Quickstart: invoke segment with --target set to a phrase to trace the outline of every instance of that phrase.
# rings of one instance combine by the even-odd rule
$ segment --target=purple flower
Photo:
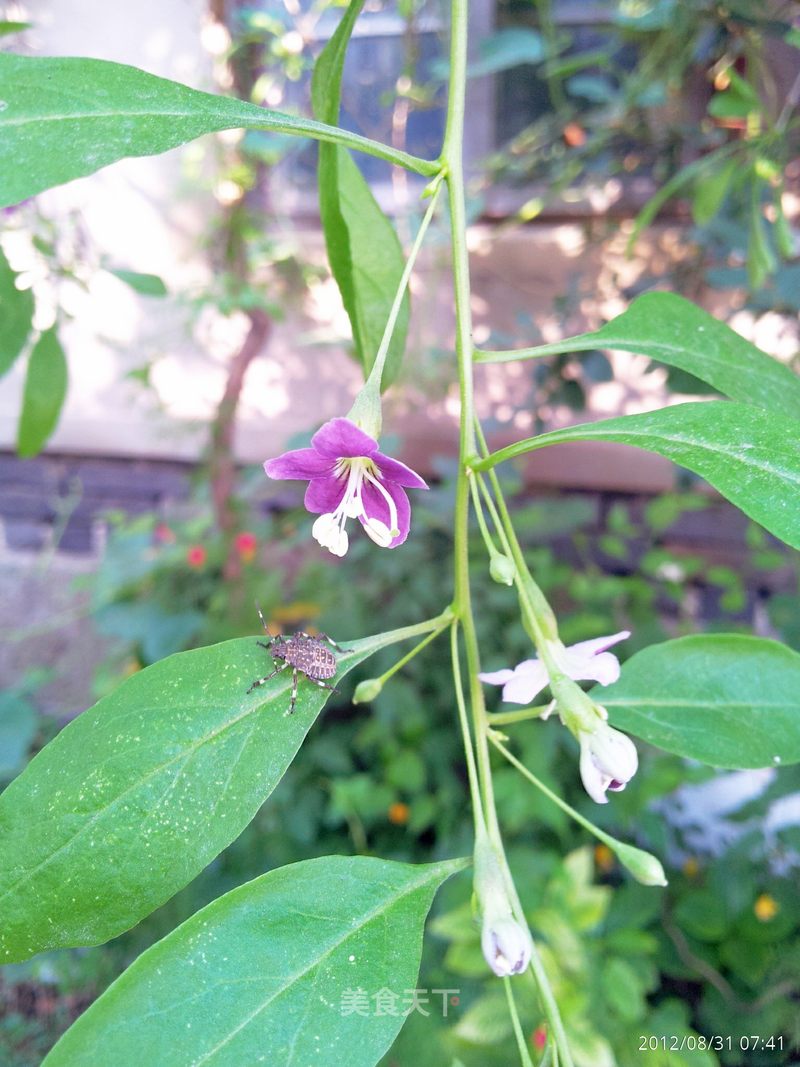
[[[553,641],[550,651],[551,656],[560,670],[568,677],[574,680],[593,680],[603,685],[607,685],[617,680],[620,673],[619,663],[616,656],[606,650],[613,645],[629,637],[630,631],[623,631],[616,634],[586,641],[565,647]],[[481,680],[490,684],[503,685],[503,701],[526,704],[533,700],[549,682],[548,670],[540,659],[532,659],[521,662],[515,668],[479,674]]]
[[[373,541],[381,547],[395,548],[406,540],[410,526],[410,507],[405,488],[428,488],[423,479],[407,466],[379,452],[377,441],[346,418],[339,417],[328,421],[312,438],[311,447],[287,452],[264,463],[267,476],[276,479],[297,479],[309,481],[305,496],[305,506],[309,512],[319,515],[312,528],[313,537],[336,556],[345,556],[350,542],[345,527],[348,518],[357,518]]]

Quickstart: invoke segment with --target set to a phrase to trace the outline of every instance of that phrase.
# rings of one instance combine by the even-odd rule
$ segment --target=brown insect
[[[314,636],[301,631],[293,635],[270,637],[269,643],[258,641],[258,645],[269,652],[276,664],[276,668],[269,674],[253,682],[247,690],[248,694],[291,666],[293,673],[292,688],[289,708],[285,714],[292,714],[296,704],[299,672],[321,688],[337,692],[334,686],[326,684],[324,680],[334,677],[338,666],[336,656],[324,642],[341,652],[351,651],[342,648],[323,632]],[[261,609],[256,605],[264,630],[268,633]]]

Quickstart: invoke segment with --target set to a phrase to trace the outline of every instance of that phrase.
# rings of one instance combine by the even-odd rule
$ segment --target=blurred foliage
[[[800,994],[800,903],[795,892],[800,828],[768,816],[800,788],[796,767],[767,777],[760,793],[726,812],[721,835],[672,820],[674,790],[708,782],[713,773],[651,749],[642,752],[642,772],[604,810],[592,805],[579,785],[576,744],[552,723],[534,722],[508,728],[514,749],[533,772],[602,827],[663,856],[671,884],[667,891],[644,889],[626,878],[604,846],[598,846],[509,767],[497,766],[496,793],[512,864],[582,1066],[640,1063],[639,1034],[732,1034],[734,1052],[647,1052],[649,1062],[680,1065],[789,1063],[774,1052],[740,1054],[737,1034],[784,1035],[785,1046],[799,1039],[795,998]],[[52,953],[6,969],[2,1063],[29,1065],[69,1022],[71,1006],[85,1004],[138,953],[208,901],[263,870],[316,855],[359,852],[418,862],[468,852],[471,832],[462,754],[457,736],[446,642],[440,638],[393,679],[371,706],[353,708],[350,685],[332,701],[282,782],[246,832],[181,893],[135,929],[102,949]],[[119,636],[118,650],[96,675],[97,696],[116,686],[123,675],[180,649],[258,631],[257,599],[273,632],[320,628],[341,640],[437,613],[448,600],[452,484],[442,463],[440,486],[414,503],[414,536],[397,552],[378,552],[366,538],[354,538],[346,567],[321,558],[308,539],[309,518],[273,486],[268,500],[260,470],[243,474],[239,532],[233,540],[243,567],[240,581],[223,583],[220,572],[230,547],[212,529],[202,491],[193,508],[170,516],[110,517],[107,551],[98,574],[89,580],[98,630]],[[698,494],[678,492],[645,502],[621,498],[603,509],[593,494],[516,503],[514,519],[529,560],[557,607],[568,643],[629,626],[635,632],[624,654],[665,637],[698,629],[751,630],[754,616],[786,638],[800,629],[795,562],[757,527],[749,527],[747,559],[722,563],[688,551],[694,515],[722,506]],[[504,997],[487,975],[471,910],[469,877],[459,877],[441,891],[426,950],[419,988],[457,988],[459,1001],[442,1019],[439,996],[411,1017],[386,1065],[489,1067],[511,1063],[513,1043]],[[492,583],[475,530],[475,608],[488,667],[513,664],[531,654],[510,589]],[[543,1021],[526,990],[516,986],[524,1025],[534,1045]],[[26,1019],[21,988],[51,996],[52,1011]],[[392,665],[393,654],[386,651],[355,673],[353,684]],[[18,745],[30,743],[30,720],[21,715]]]
[[[709,780],[709,772],[653,750],[642,751],[642,772],[604,810],[591,805],[578,783],[576,745],[550,722],[509,727],[515,751],[537,776],[605,828],[663,856],[671,885],[663,892],[630,883],[612,859],[509,767],[497,767],[495,790],[515,872],[582,1067],[640,1064],[640,1035],[723,1034],[733,1037],[732,1051],[646,1052],[651,1067],[789,1064],[789,1045],[800,1043],[800,902],[796,890],[800,830],[788,807],[800,788],[797,767],[767,777],[758,791],[704,827],[673,821],[676,788]],[[499,144],[476,191],[475,212],[488,181],[533,188],[516,221],[529,222],[560,196],[572,199],[610,178],[641,179],[655,196],[638,220],[644,226],[673,193],[689,198],[698,278],[711,287],[739,289],[755,313],[800,311],[796,239],[783,211],[797,150],[797,123],[790,96],[777,97],[770,70],[771,50],[800,44],[787,3],[621,0],[597,26],[563,20],[569,5],[502,0],[497,31],[484,41],[470,74],[496,76]],[[365,853],[418,862],[470,851],[471,829],[447,652],[441,638],[404,669],[369,707],[352,708],[345,693],[334,698],[277,790],[241,837],[166,906],[105,948],[54,953],[6,969],[0,989],[0,1062],[15,1067],[35,1064],[61,1031],[135,956],[208,901],[267,869],[323,853]],[[240,579],[220,580],[232,544],[214,530],[206,489],[199,489],[192,507],[157,516],[110,516],[107,549],[97,575],[88,580],[97,628],[120,642],[94,679],[98,698],[127,674],[178,650],[257,632],[256,600],[274,632],[317,627],[342,640],[436,614],[449,599],[451,482],[444,464],[437,490],[414,503],[414,536],[397,552],[378,552],[366,538],[355,539],[344,566],[309,549],[307,516],[279,494],[265,508],[261,471],[246,473],[238,498]],[[747,529],[747,559],[689,551],[692,516],[718,504],[683,491],[645,503],[621,497],[608,507],[591,494],[516,503],[515,523],[532,569],[559,613],[566,643],[630,627],[625,653],[697,628],[768,632],[800,645],[797,563],[754,525]],[[213,189],[223,209],[206,236],[215,271],[209,287],[185,295],[196,313],[262,310],[279,320],[290,298],[318,277],[290,235],[265,230],[265,169],[302,150],[296,141],[250,133],[235,147],[219,146]],[[447,1017],[412,1015],[386,1062],[387,1067],[505,1066],[514,1056],[505,998],[486,974],[470,909],[468,877],[460,877],[442,890],[426,948],[419,987],[460,989]],[[312,52],[288,19],[245,6],[226,60],[239,92],[263,103],[309,74]],[[7,224],[28,226],[33,254],[57,295],[104,269],[140,293],[160,297],[167,288],[159,278],[107,263],[87,246],[77,220],[56,227],[30,204]],[[490,581],[487,568],[474,598],[487,667],[507,666],[531,655],[511,591]],[[3,694],[0,781],[13,777],[55,729],[35,713],[35,675]],[[582,407],[590,384],[610,380],[609,360],[598,351],[577,364],[568,356],[532,368],[531,407]],[[440,106],[443,66],[418,80],[413,33],[393,99],[421,112]],[[534,1052],[543,1023],[521,978],[519,1004]],[[785,1052],[739,1050],[741,1034],[783,1035]],[[355,675],[353,684],[392,665],[388,651]],[[566,317],[582,298],[574,285],[556,309]],[[398,10],[412,28],[423,6],[408,0]],[[523,315],[517,324],[528,345],[536,340],[535,323]],[[198,154],[192,181],[199,182],[205,163]],[[495,336],[497,347],[511,347],[518,339]],[[148,383],[150,363],[131,375]],[[677,381],[672,388],[695,392],[695,383]],[[476,574],[484,551],[476,536]]]
[[[673,195],[688,196],[695,226],[692,236],[702,254],[705,279],[710,285],[721,284],[720,274],[708,273],[724,265],[736,269],[735,284],[759,295],[755,306],[797,311],[796,242],[783,209],[787,181],[796,189],[798,136],[798,82],[783,84],[797,72],[798,37],[792,3],[777,3],[767,8],[757,0],[720,4],[713,0],[620,0],[592,18],[578,6],[542,0],[533,4],[503,0],[497,13],[504,41],[536,31],[540,35],[542,62],[518,59],[499,84],[499,106],[518,127],[524,115],[532,118],[510,134],[489,163],[488,180],[536,184],[537,196],[521,208],[520,219],[526,222],[565,194],[568,201],[615,178],[631,190],[639,178],[652,196],[636,222],[630,242]]]

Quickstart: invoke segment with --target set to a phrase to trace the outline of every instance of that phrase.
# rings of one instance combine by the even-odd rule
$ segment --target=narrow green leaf
[[[722,205],[734,179],[740,172],[740,167],[737,161],[729,158],[721,167],[700,175],[695,182],[692,204],[692,212],[695,223],[699,225],[705,225],[715,217]]]
[[[17,274],[11,268],[0,246],[0,377],[8,371],[22,350],[31,331],[34,308],[33,295],[31,289],[20,291],[15,284]]]
[[[0,23],[0,36],[4,36],[18,33],[23,31],[32,27],[32,23],[27,22],[2,20]]]
[[[617,349],[639,353],[692,374],[734,400],[753,404],[800,419],[800,378],[785,365],[764,353],[729,327],[681,296],[669,293],[647,293],[635,299],[627,310],[597,330],[536,348],[523,350],[522,358],[546,356],[570,352],[591,351],[598,348]],[[504,362],[520,358],[520,352],[477,353],[477,362]]]
[[[272,670],[272,659],[249,637],[171,656],[130,677],[118,689],[65,727],[34,759],[0,797],[0,915],[0,963],[24,959],[45,948],[97,944],[128,929],[185,885],[244,829],[284,773],[330,694],[300,676],[296,712],[287,717],[291,685],[291,669],[248,694],[249,683]],[[339,655],[338,680],[374,651],[406,636],[402,630],[348,643],[352,651]]]
[[[641,232],[654,220],[665,203],[687,184],[700,175],[716,167],[723,159],[741,152],[740,142],[731,142],[689,163],[664,183],[642,209],[635,220],[633,228],[626,244],[626,255],[630,256]]]
[[[168,294],[167,288],[162,278],[156,274],[136,272],[124,269],[108,268],[109,272],[122,281],[135,291],[143,295],[155,297],[162,297]]]
[[[715,634],[685,637],[649,647],[625,662],[619,681],[595,692],[614,725],[667,751],[721,768],[764,768],[800,762],[800,655],[775,641],[740,635]]]
[[[269,872],[214,901],[145,953],[83,1014],[45,1059],[46,1066],[112,1063],[119,1067],[149,1062],[164,1067],[211,1064],[222,1067],[261,1063],[295,1067],[318,1063],[331,1067],[374,1067],[401,1028],[410,990],[416,988],[425,919],[436,890],[444,880],[465,866],[464,860],[417,866],[372,858],[331,856],[301,862]]]
[[[93,59],[19,56],[0,52],[0,206],[14,204],[43,190],[94,172],[124,157],[158,154],[207,133],[234,128],[263,129],[339,143],[426,175],[435,175],[439,166],[344,130],[233,99],[201,92],[126,65]]]
[[[367,375],[372,367],[405,265],[403,251],[394,228],[382,211],[362,174],[345,147],[322,143],[319,148],[318,176],[321,218],[331,270],[339,288],[351,325],[356,353]],[[316,62],[312,82],[312,104],[316,117],[332,125],[338,122],[342,72],[347,46],[357,18],[363,6],[363,0],[352,0],[336,30]],[[382,388],[386,388],[395,378],[402,360],[409,318],[409,299],[406,293],[395,328],[382,378]]]
[[[655,452],[700,475],[746,514],[793,547],[800,548],[800,422],[747,405],[724,400],[683,404],[644,414],[621,417],[569,427],[518,442],[493,454],[487,459],[474,464],[475,470],[487,469],[501,462],[550,445],[583,440],[613,441]]]
[[[67,391],[68,373],[66,360],[55,326],[40,335],[30,354],[19,423],[17,449],[21,457],[29,457],[39,454],[56,427]]]

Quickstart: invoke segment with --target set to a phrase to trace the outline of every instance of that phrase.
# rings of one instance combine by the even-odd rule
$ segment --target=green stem
[[[481,534],[488,554],[491,559],[499,555],[499,553],[487,526],[480,498],[480,493],[476,482],[476,478],[471,477],[469,481],[474,508]]]
[[[510,979],[507,976],[503,981],[510,1014],[520,1057],[520,1061],[523,1067],[534,1067],[528,1049],[517,1010]]]
[[[416,236],[409,252],[374,363],[366,384],[379,390],[385,361],[412,272],[429,226],[435,212],[441,188],[441,182],[444,176],[441,171],[430,184],[431,197],[430,202],[422,219]]]
[[[466,240],[466,217],[463,163],[463,140],[466,84],[468,0],[452,0],[451,19],[450,79],[445,135],[441,160],[447,184],[450,213],[452,265],[456,322],[456,344],[460,397],[459,471],[457,482],[454,523],[455,588],[454,607],[463,629],[476,750],[484,814],[491,839],[500,843],[500,832],[494,803],[488,742],[486,738],[486,713],[481,686],[477,676],[480,669],[478,645],[471,607],[468,549],[469,483],[468,465],[475,456],[474,393],[472,366],[472,328],[468,250]]]
[[[438,632],[450,623],[454,617],[453,609],[448,606],[439,616],[414,624],[371,637],[349,642],[349,651],[359,651],[361,646],[367,645],[371,653],[398,642],[434,631]]]
[[[454,610],[463,631],[467,665],[477,768],[486,832],[497,853],[517,922],[526,922],[506,861],[494,800],[491,771],[487,715],[478,674],[480,669],[478,643],[471,606],[469,575],[468,531],[471,466],[476,458],[476,446],[472,352],[472,328],[463,164],[463,144],[467,59],[468,0],[452,0],[451,11],[450,81],[445,134],[441,161],[447,183],[450,212],[452,261],[456,323],[456,352],[458,368],[460,403],[459,466],[456,492],[454,527],[455,585]],[[564,1067],[573,1067],[555,999],[537,951],[533,945],[531,966],[554,1038],[562,1055]],[[457,691],[460,684],[460,668],[454,654],[454,671]],[[479,815],[475,812],[476,838]],[[465,727],[465,713],[462,718],[462,732]],[[473,804],[477,798],[473,789]]]
[[[456,701],[465,752],[476,839],[484,831],[485,823],[479,778],[470,731],[460,667],[458,641],[458,621],[454,620],[451,627],[451,653]]]
[[[376,680],[382,685],[401,669],[430,643],[437,637],[451,624],[450,620],[445,619],[438,628],[431,632],[426,636],[406,654]]]
[[[524,708],[516,711],[493,713],[487,715],[491,727],[506,725],[512,725],[523,721],[527,721],[541,717],[550,711],[553,706],[552,702],[545,705],[536,706]]]
[[[494,732],[490,731],[489,740],[504,757],[514,767],[546,796],[572,818],[605,844],[615,850],[619,842],[592,823],[551,790],[505,747]]]

